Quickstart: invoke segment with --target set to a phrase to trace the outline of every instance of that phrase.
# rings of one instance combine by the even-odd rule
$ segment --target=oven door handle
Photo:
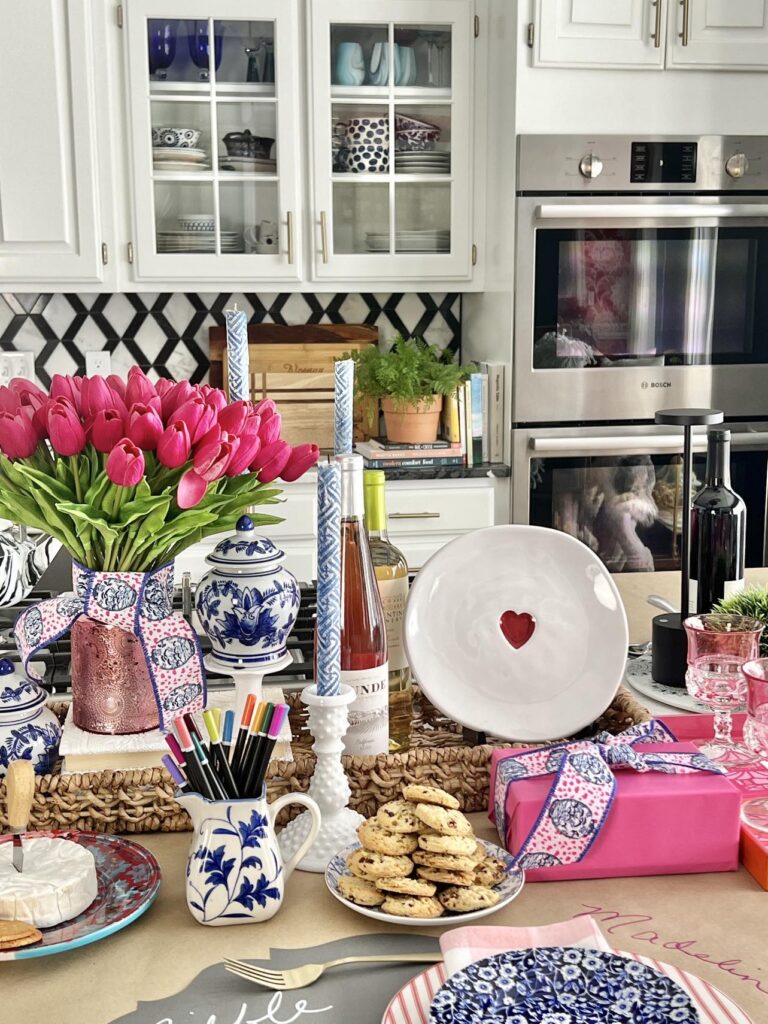
[[[653,454],[659,452],[676,451],[681,452],[683,448],[683,432],[672,435],[617,435],[593,437],[558,436],[550,437],[533,437],[529,439],[529,448],[539,454],[561,454],[567,452],[574,456],[602,452],[639,452],[645,454]],[[731,434],[731,443],[733,448],[768,448],[768,431],[753,432],[745,431]],[[693,448],[697,450],[707,450],[707,433],[698,433],[693,435]]]
[[[751,219],[758,217],[768,217],[768,204],[763,203],[749,204],[720,204],[702,205],[694,202],[687,204],[680,203],[667,205],[623,204],[542,204],[536,208],[536,217],[541,220],[577,220],[584,221],[601,220],[732,219],[736,218]]]

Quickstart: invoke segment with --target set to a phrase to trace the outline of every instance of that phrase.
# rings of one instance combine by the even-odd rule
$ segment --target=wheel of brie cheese
[[[92,853],[84,847],[67,839],[42,837],[23,838],[24,857],[23,872],[16,872],[12,862],[12,844],[8,842],[0,843],[0,918],[26,922],[39,928],[48,928],[70,919],[83,912],[95,899],[98,887],[95,862]]]

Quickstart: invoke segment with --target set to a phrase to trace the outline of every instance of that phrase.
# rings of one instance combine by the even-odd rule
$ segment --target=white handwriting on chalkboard
[[[248,1017],[248,1005],[243,1002],[236,1017],[230,1021],[217,1014],[210,1014],[204,1024],[293,1024],[305,1015],[317,1015],[325,1013],[333,1009],[332,1005],[320,1008],[309,1008],[305,999],[300,999],[294,1004],[293,1011],[288,1010],[289,1016],[278,1016],[282,1011],[283,993],[277,992],[271,998],[264,1015],[255,1017]],[[173,1017],[168,1017],[160,1019],[156,1024],[175,1024]],[[190,1011],[188,1017],[194,1017],[194,1011]]]

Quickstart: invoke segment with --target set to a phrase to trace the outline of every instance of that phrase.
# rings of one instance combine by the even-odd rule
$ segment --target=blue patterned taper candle
[[[238,310],[236,306],[232,309],[224,311],[225,316],[227,341],[228,385],[229,402],[250,399],[250,382],[247,325],[247,317],[245,311]]]
[[[336,454],[352,453],[353,439],[354,366],[354,361],[349,359],[336,362],[335,367],[335,425],[334,446]]]
[[[318,464],[318,535],[316,680],[318,693],[323,696],[336,696],[339,692],[341,681],[340,642],[341,608],[341,475],[339,465],[333,462]]]

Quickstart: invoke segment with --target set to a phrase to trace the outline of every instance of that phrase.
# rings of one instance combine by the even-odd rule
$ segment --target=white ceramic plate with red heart
[[[532,742],[570,736],[594,722],[610,704],[623,677],[628,641],[627,618],[617,589],[604,565],[589,548],[566,533],[536,526],[508,525],[479,530],[456,539],[437,552],[417,575],[409,596],[404,625],[404,642],[414,676],[430,701],[454,721],[498,737]]]

